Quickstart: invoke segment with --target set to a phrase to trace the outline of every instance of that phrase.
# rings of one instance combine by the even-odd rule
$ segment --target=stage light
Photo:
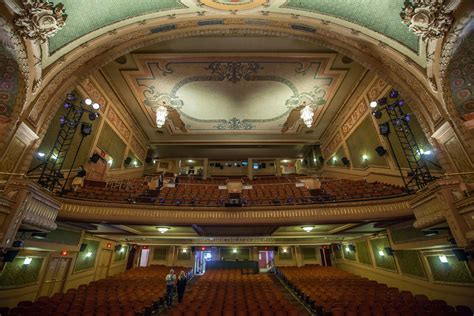
[[[76,96],[73,94],[67,94],[66,99],[70,101],[72,101],[76,100]]]
[[[394,121],[394,125],[398,126],[402,124],[402,121],[399,119],[395,119]]]
[[[56,154],[52,154],[51,157],[51,159],[56,160],[58,159],[58,155]]]
[[[387,98],[383,97],[385,98],[382,98],[377,101],[378,105],[385,105],[387,102]]]
[[[389,96],[391,97],[389,98],[397,98],[399,94],[397,90],[392,89],[390,92]]]
[[[84,100],[84,103],[89,106],[93,103],[91,99],[87,98]]]
[[[384,257],[385,255],[384,251],[383,250],[379,250],[378,252],[379,256]]]
[[[404,106],[405,105],[405,101],[403,100],[398,100],[397,102],[398,106]]]
[[[372,113],[373,115],[376,119],[380,119],[382,116],[382,112],[380,111],[375,111]]]
[[[28,265],[32,262],[32,258],[30,257],[26,257],[24,260],[23,265]]]
[[[92,107],[94,110],[99,110],[100,108],[100,104],[96,103],[94,103],[93,102]]]
[[[80,131],[83,137],[90,135],[92,132],[92,125],[89,123],[84,123],[84,121],[81,125],[81,131]]]
[[[388,122],[386,122],[379,125],[379,130],[380,134],[384,136],[388,136],[390,132],[390,127]]]
[[[383,146],[379,146],[375,148],[375,150],[379,156],[384,156],[387,152],[387,151]]]
[[[45,153],[41,152],[38,152],[37,155],[38,157],[43,158],[45,157]]]
[[[448,260],[446,256],[444,255],[440,255],[439,258],[442,263],[448,263]]]
[[[369,104],[370,107],[372,108],[376,108],[378,105],[377,101],[371,101]]]
[[[97,114],[99,113],[94,113],[92,112],[88,114],[89,120],[93,121],[97,119],[99,115]]]
[[[73,105],[71,103],[67,102],[65,102],[64,105],[63,105],[65,109],[68,109],[72,107]]]
[[[66,118],[64,116],[60,116],[59,118],[59,122],[62,126],[63,125],[66,123]]]
[[[410,114],[406,114],[403,118],[406,122],[409,122],[411,119],[411,115]]]

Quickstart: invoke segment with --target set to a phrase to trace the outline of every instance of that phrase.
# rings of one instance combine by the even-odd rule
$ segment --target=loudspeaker
[[[153,160],[153,158],[151,157],[146,157],[145,159],[145,163],[150,164],[152,164]]]
[[[86,123],[85,122],[81,123],[81,132],[82,136],[87,136],[91,134],[92,132],[92,125],[90,123]]]
[[[127,166],[131,163],[132,159],[131,157],[127,157],[124,161],[124,165]]]
[[[342,161],[345,166],[349,166],[350,162],[347,158],[348,157],[344,157],[341,159]]]
[[[385,253],[389,256],[393,256],[393,252],[392,248],[389,247],[385,247],[384,249]]]
[[[318,157],[320,163],[323,164],[325,160],[321,155],[319,158]]]
[[[19,252],[19,250],[8,250],[3,256],[3,261],[6,262],[12,262],[18,254]]]
[[[459,261],[468,261],[468,253],[466,252],[462,249],[453,249],[453,252],[456,257]]]
[[[390,132],[390,127],[388,122],[386,122],[379,125],[379,130],[380,134],[384,136],[388,136]]]
[[[90,161],[93,163],[97,163],[99,161],[100,157],[100,155],[96,153],[95,153],[90,157]]]
[[[81,252],[85,251],[88,245],[84,243],[83,242],[80,246],[80,252]]]
[[[350,251],[355,252],[356,251],[356,247],[353,245],[352,244],[348,245],[348,246],[350,250]]]
[[[383,146],[379,146],[375,148],[375,150],[379,156],[384,156],[387,152],[387,151]]]

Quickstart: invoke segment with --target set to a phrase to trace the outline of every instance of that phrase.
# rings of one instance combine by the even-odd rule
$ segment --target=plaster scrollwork
[[[453,1],[437,0],[406,0],[400,14],[403,23],[415,34],[421,37],[423,41],[442,38],[450,28],[453,22],[453,18],[451,14]]]
[[[45,42],[47,38],[52,36],[64,26],[67,18],[63,4],[59,3],[55,5],[51,2],[44,0],[35,1],[33,0],[22,0],[24,11],[18,14],[14,20],[15,25],[18,27],[18,32],[26,39],[37,41],[41,43]]]

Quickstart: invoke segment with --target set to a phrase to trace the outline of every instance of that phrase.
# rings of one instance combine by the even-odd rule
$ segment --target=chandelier
[[[168,111],[166,107],[167,106],[162,105],[156,108],[156,124],[158,128],[161,128],[165,124],[167,116],[168,116]]]
[[[313,118],[314,114],[312,109],[311,106],[307,105],[300,111],[300,116],[306,126],[309,128],[311,127],[313,122]]]

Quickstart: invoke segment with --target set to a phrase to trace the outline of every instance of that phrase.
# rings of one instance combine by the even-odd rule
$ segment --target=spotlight
[[[94,103],[93,102],[92,107],[94,110],[99,110],[100,109],[100,105],[98,103]]]
[[[405,105],[405,101],[403,100],[398,100],[397,102],[398,106],[404,106]]]
[[[403,118],[406,122],[409,122],[411,119],[411,115],[410,114],[406,114]]]
[[[84,101],[85,104],[89,106],[92,104],[92,100],[88,98],[87,97]]]
[[[68,109],[72,107],[73,105],[71,103],[67,102],[65,102],[64,105],[63,105],[65,109]]]
[[[66,118],[64,116],[60,116],[59,121],[60,125],[64,125],[66,122]]]
[[[390,92],[389,96],[391,97],[389,98],[397,98],[399,94],[397,90],[392,89]]]
[[[95,113],[91,112],[90,114],[89,112],[88,118],[89,116],[89,120],[93,121],[97,119],[99,115],[97,114],[99,113]]]
[[[379,156],[384,156],[387,152],[387,151],[383,146],[379,146],[375,148],[375,150]]]
[[[325,160],[322,156],[318,156],[320,157],[318,158],[320,163],[323,164]]]
[[[378,105],[385,105],[387,102],[387,98],[383,97],[385,98],[382,98],[377,101]]]
[[[382,112],[380,111],[375,111],[372,113],[373,115],[376,119],[380,119],[382,116]]]
[[[76,100],[76,96],[75,95],[71,93],[72,94],[67,94],[66,99],[69,101],[74,101]]]
[[[373,108],[377,107],[378,104],[377,101],[371,101],[369,104],[370,107]]]
[[[396,126],[400,126],[402,124],[402,120],[400,119],[395,119],[394,122],[395,127]]]
[[[43,158],[45,157],[45,153],[41,152],[38,152],[37,155],[38,157]]]
[[[89,123],[82,123],[81,126],[81,133],[83,137],[90,135],[92,132],[92,125]]]
[[[388,136],[390,132],[390,127],[388,122],[386,122],[379,125],[379,130],[380,134],[384,136]]]

